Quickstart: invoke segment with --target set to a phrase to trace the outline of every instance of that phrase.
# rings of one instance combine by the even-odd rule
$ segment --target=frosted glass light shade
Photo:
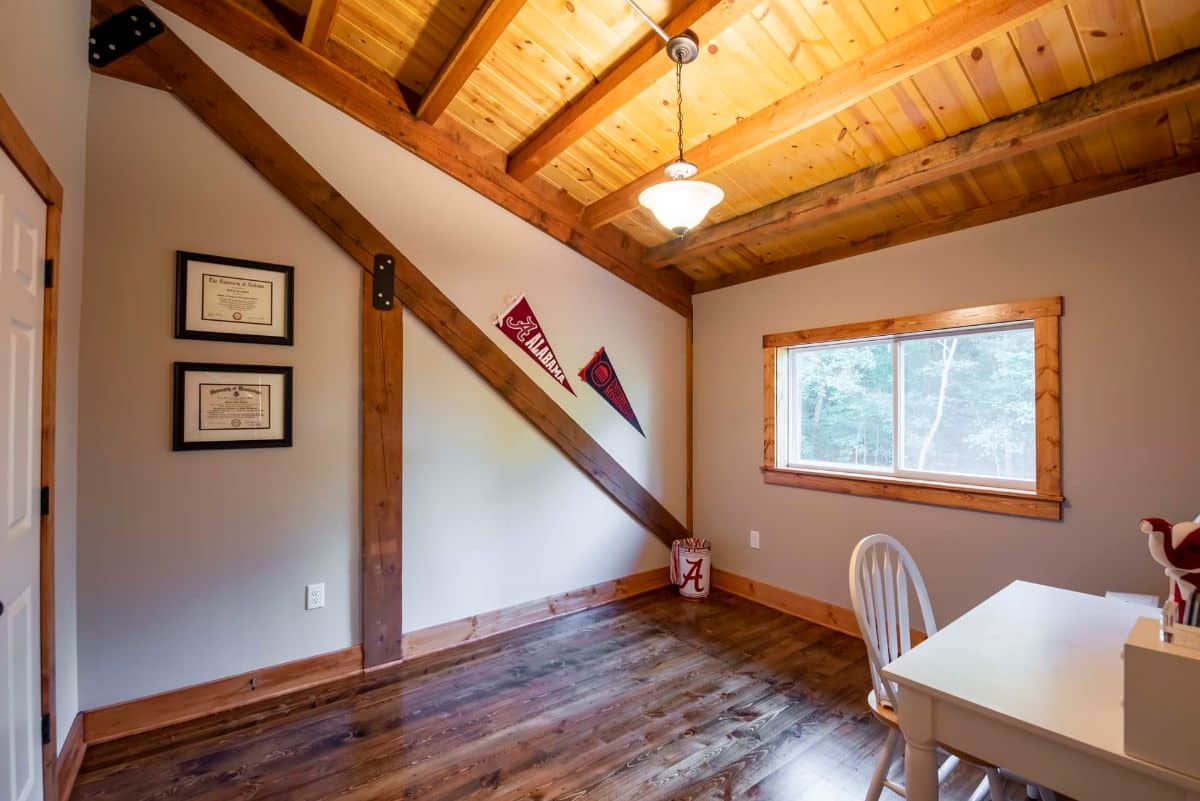
[[[713,207],[722,201],[724,193],[720,187],[708,182],[686,179],[676,179],[657,184],[642,191],[639,196],[639,203],[651,211],[660,223],[680,237],[701,222]]]

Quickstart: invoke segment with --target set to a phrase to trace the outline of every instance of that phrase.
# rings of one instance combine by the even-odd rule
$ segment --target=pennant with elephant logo
[[[526,297],[522,294],[497,316],[495,324],[505,335],[527,353],[552,377],[572,395],[576,394],[570,385],[556,355]]]
[[[609,357],[602,346],[579,373],[580,378],[595,390],[644,437],[644,432],[622,386],[621,382]]]

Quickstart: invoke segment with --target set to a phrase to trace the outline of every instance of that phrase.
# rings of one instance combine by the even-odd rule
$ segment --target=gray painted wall
[[[941,622],[947,622],[1016,578],[1098,593],[1109,589],[1153,593],[1166,591],[1161,571],[1150,559],[1136,523],[1144,515],[1190,520],[1200,509],[1200,370],[1200,344],[1195,313],[1200,286],[1199,176],[1192,176],[698,296],[695,301],[696,521],[699,534],[716,542],[715,564],[735,572],[848,607],[847,567],[851,550],[860,537],[879,530],[899,537],[913,552],[924,573]],[[761,338],[763,334],[1050,295],[1066,298],[1062,321],[1064,521],[1051,522],[765,485],[759,471],[762,448]],[[750,529],[761,530],[762,550],[747,547]]]

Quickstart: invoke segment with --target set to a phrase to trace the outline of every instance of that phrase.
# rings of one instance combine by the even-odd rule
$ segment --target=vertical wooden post
[[[402,460],[403,312],[398,304],[386,311],[376,310],[372,303],[372,277],[364,274],[362,300],[362,614],[364,668],[375,667],[401,658],[402,620]]]
[[[686,480],[686,526],[690,536],[696,536],[694,524],[694,443],[694,354],[693,349],[694,317],[690,314],[687,319],[686,340]]]

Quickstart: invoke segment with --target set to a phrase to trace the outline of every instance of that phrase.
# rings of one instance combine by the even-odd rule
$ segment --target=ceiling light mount
[[[670,59],[677,64],[688,64],[696,60],[699,54],[699,43],[698,38],[692,31],[688,30],[681,34],[670,38],[666,44],[666,51]]]
[[[625,0],[631,9],[647,23],[666,44],[666,51],[670,59],[679,64],[689,64],[699,56],[699,46],[698,37],[692,31],[688,30],[676,36],[669,36],[638,4],[635,0]]]

